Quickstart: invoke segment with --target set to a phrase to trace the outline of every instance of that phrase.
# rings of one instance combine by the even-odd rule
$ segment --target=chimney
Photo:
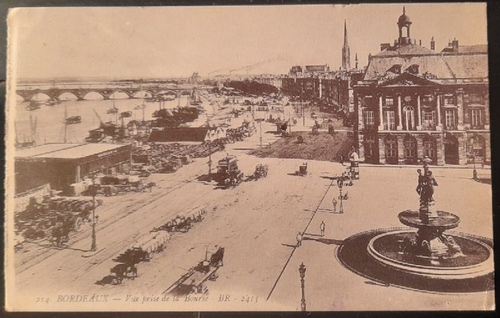
[[[451,45],[453,49],[454,52],[458,52],[458,48],[459,44],[458,39],[457,41],[455,37],[453,41],[452,40],[452,45]]]
[[[430,48],[431,50],[435,50],[435,44],[434,37],[432,37],[431,40],[430,44]]]
[[[381,43],[380,46],[380,50],[383,51],[389,48],[390,48],[390,43]]]

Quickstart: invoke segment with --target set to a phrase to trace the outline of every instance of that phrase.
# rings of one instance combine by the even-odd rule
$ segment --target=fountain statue
[[[400,213],[399,218],[402,223],[411,227],[418,228],[417,234],[415,239],[410,239],[406,237],[401,247],[403,253],[412,257],[423,257],[436,260],[438,259],[459,257],[464,256],[460,248],[451,236],[444,235],[444,231],[459,226],[460,218],[454,214],[442,211],[435,211],[433,207],[435,203],[433,198],[434,192],[434,187],[438,185],[428,166],[428,161],[424,159],[424,172],[422,175],[422,170],[418,168],[418,183],[416,191],[419,195],[419,201],[420,203],[418,212],[409,210]]]

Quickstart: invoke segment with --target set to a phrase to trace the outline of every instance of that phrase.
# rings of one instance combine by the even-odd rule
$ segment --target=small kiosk
[[[350,156],[350,164],[351,162],[350,170],[351,178],[354,180],[358,180],[359,178],[359,158],[358,154],[354,151],[353,151]]]

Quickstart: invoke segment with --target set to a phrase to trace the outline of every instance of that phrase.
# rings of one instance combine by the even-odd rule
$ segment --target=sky
[[[235,69],[234,74],[247,74],[254,74],[267,73],[284,74],[294,65],[328,64],[332,70],[341,67],[344,20],[347,24],[352,66],[357,53],[360,67],[367,65],[369,53],[374,54],[380,52],[380,43],[391,42],[398,37],[397,19],[402,14],[403,4],[364,4],[360,5],[330,5],[187,7],[18,8],[10,11],[8,18],[8,77],[20,79],[71,77],[158,78],[190,76],[195,71],[202,76],[226,74]],[[429,47],[431,36],[435,38],[437,51],[443,49],[450,40],[457,39],[461,45],[487,44],[486,4],[477,3],[442,4],[405,4],[407,14],[411,19],[411,39],[422,40],[422,46]]]

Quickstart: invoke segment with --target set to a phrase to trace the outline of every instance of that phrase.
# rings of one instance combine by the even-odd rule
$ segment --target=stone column
[[[441,104],[440,99],[441,95],[436,95],[437,111],[437,123],[436,130],[440,131],[441,129],[442,131],[441,113]]]
[[[423,136],[422,134],[418,134],[418,135],[414,137],[416,137],[417,147],[417,158],[423,158],[424,156],[423,140]]]
[[[441,133],[434,136],[436,141],[436,157],[437,165],[443,165],[445,164],[444,155],[444,143],[443,141],[444,135]]]
[[[457,136],[458,146],[459,165],[466,165],[467,163],[467,139],[465,134],[461,134],[460,136]]]
[[[463,97],[463,89],[459,89],[456,93],[457,99],[457,129],[459,130],[463,130],[464,116]]]
[[[421,108],[421,96],[419,95],[417,95],[417,105],[418,123],[417,130],[421,130],[422,128],[422,120],[421,115],[422,117]]]
[[[385,156],[385,146],[384,139],[385,136],[379,134],[378,137],[379,158],[379,162],[382,164],[384,164],[386,163]]]
[[[484,129],[489,130],[490,128],[490,123],[489,104],[489,94],[486,92],[484,95],[484,99],[485,109],[484,113],[485,117],[484,118],[484,122],[485,126]]]
[[[400,162],[404,162],[405,157],[404,150],[404,136],[396,136],[397,138],[398,156],[398,163]]]
[[[358,131],[360,131],[364,129],[364,124],[363,109],[361,99],[361,97],[357,94],[354,96],[355,108],[357,108],[358,124]]]
[[[378,130],[380,131],[384,130],[383,121],[383,112],[382,99],[382,95],[379,95],[379,117],[380,123],[379,121],[379,126]]]
[[[364,162],[365,161],[364,148],[364,134],[361,132],[359,132],[358,136],[358,153],[360,162]]]
[[[75,177],[75,182],[77,183],[81,181],[81,169],[80,165],[78,165],[76,166]]]
[[[485,134],[481,134],[484,139],[485,143],[484,145],[485,149],[485,159],[484,159],[486,163],[491,164],[491,149],[490,138],[490,134],[488,133],[483,133]]]
[[[402,110],[401,95],[397,95],[398,101],[398,121],[397,130],[402,130]]]
[[[322,84],[322,80],[323,79],[319,78],[319,98],[322,98],[322,86],[323,88]]]

